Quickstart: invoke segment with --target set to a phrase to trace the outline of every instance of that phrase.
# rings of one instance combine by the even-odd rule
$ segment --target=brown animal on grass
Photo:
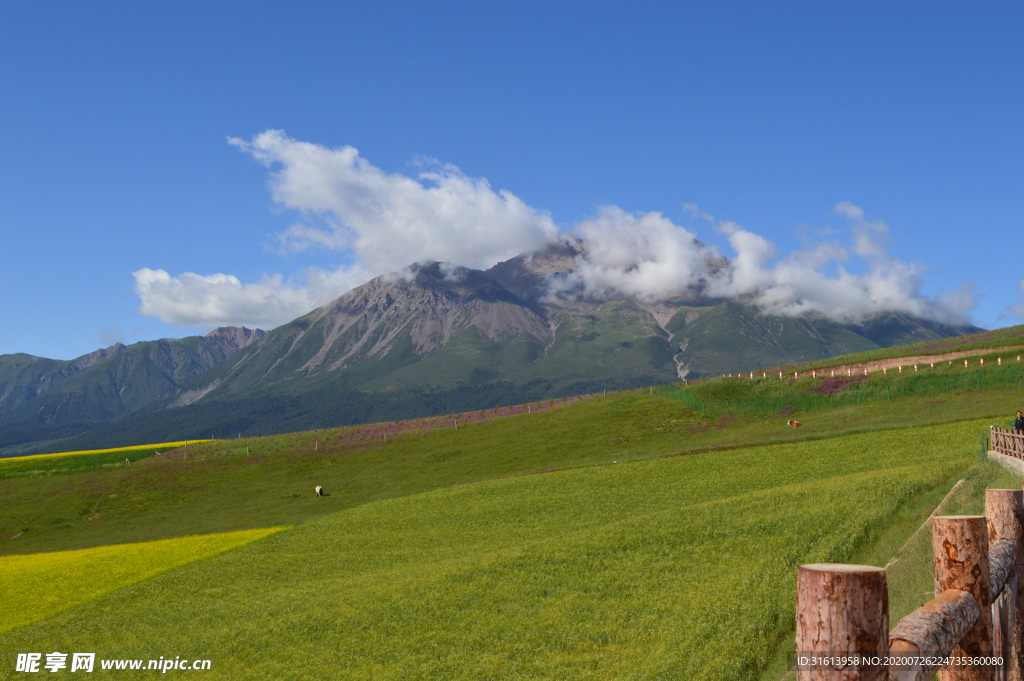
[[[788,420],[786,425],[793,427],[799,427],[803,424],[801,422],[793,420]]]

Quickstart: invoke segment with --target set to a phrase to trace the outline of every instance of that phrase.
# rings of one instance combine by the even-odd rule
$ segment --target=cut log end
[[[873,566],[844,564],[824,563],[819,564],[808,564],[800,566],[799,570],[804,570],[820,572],[871,573],[885,572],[885,568]]]

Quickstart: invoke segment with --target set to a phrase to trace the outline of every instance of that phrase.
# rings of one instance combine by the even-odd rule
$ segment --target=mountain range
[[[115,345],[66,362],[20,354],[0,356],[0,454],[193,438],[260,434],[479,409],[546,398],[762,368],[869,349],[977,332],[978,327],[949,325],[890,312],[856,324],[841,324],[820,315],[789,317],[766,314],[748,300],[709,299],[696,291],[672,300],[653,302],[624,297],[553,297],[551,283],[572,273],[580,244],[569,242],[508,260],[483,271],[434,262],[416,264],[400,272],[374,279],[329,303],[271,331],[223,327],[203,336]]]

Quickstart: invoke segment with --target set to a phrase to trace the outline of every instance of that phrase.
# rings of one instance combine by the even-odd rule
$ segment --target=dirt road
[[[846,371],[847,367],[857,373],[862,373],[865,368],[870,372],[902,366],[927,365],[934,363],[948,362],[952,360],[961,360],[967,357],[1005,352],[1004,361],[1015,361],[1020,348],[1015,347],[990,348],[960,351],[934,355],[908,356],[850,364],[846,364],[827,368]]]

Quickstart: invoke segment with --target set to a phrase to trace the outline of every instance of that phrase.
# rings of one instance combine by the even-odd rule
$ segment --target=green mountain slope
[[[480,385],[497,380],[520,384],[544,380],[552,392],[561,391],[587,378],[617,384],[627,384],[638,379],[651,384],[675,379],[675,369],[667,333],[662,330],[651,315],[632,301],[609,301],[584,314],[560,310],[549,313],[551,337],[542,339],[525,332],[495,341],[482,336],[474,326],[467,327],[449,343],[416,361],[391,371],[385,366],[379,377],[366,381],[362,388],[369,390],[392,390],[419,387],[452,388],[462,385]]]
[[[485,272],[438,263],[421,263],[399,273],[376,278],[320,308],[262,335],[249,331],[115,347],[66,364],[19,355],[0,359],[0,452],[36,441],[66,440],[66,447],[117,446],[129,432],[153,441],[243,433],[260,434],[486,408],[499,405],[769,367],[916,340],[929,340],[977,330],[891,314],[857,324],[840,324],[820,316],[786,317],[768,315],[742,301],[683,300],[656,303],[627,299],[547,299],[546,282],[575,265],[571,246],[504,262]]]
[[[5,426],[0,442],[0,446],[50,436],[57,437],[86,429],[92,424],[135,413],[149,411],[164,406],[178,394],[182,385],[228,358],[240,348],[257,340],[263,332],[224,328],[204,336],[143,342],[127,346],[118,344],[71,361],[50,360],[23,355],[0,356],[0,424]]]
[[[681,308],[667,325],[673,333],[673,340],[681,349],[680,363],[693,375],[703,376],[740,371],[748,371],[880,347],[877,343],[841,325],[826,319],[809,317],[795,318],[766,315],[750,305],[729,301],[710,308]]]

